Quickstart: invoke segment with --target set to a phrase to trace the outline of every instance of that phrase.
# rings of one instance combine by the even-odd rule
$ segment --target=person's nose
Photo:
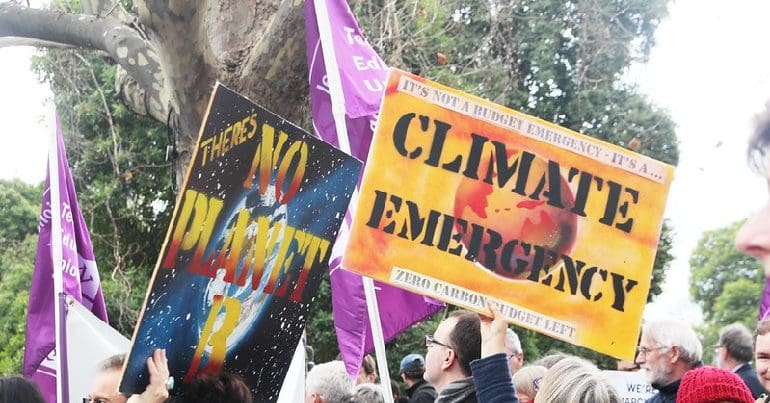
[[[754,257],[762,261],[765,266],[766,275],[770,275],[770,202],[768,202],[758,211],[746,220],[738,232],[735,241],[736,248],[743,253]]]

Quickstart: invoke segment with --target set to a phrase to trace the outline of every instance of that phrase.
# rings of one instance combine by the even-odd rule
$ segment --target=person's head
[[[377,371],[375,359],[371,355],[367,354],[363,358],[360,370],[358,375],[356,379],[356,385],[367,383],[374,383],[377,378]]]
[[[746,220],[737,234],[735,242],[737,247],[741,252],[754,257],[761,261],[764,266],[766,276],[770,278],[770,199],[755,213]],[[767,179],[768,190],[770,187],[770,154],[769,150],[770,142],[770,103],[768,109],[759,118],[754,132],[749,141],[749,161],[755,170]]]
[[[383,393],[381,389],[381,385],[372,383],[363,383],[355,386],[353,390],[353,395],[358,403],[384,403],[384,398]]]
[[[471,376],[470,362],[481,357],[481,344],[480,321],[477,314],[464,310],[458,310],[451,313],[447,319],[441,322],[432,336],[426,336],[426,343],[427,350],[426,359],[426,367],[424,378],[439,392],[448,384],[454,381],[466,378]]]
[[[305,400],[306,403],[327,403],[340,401],[352,392],[353,383],[348,376],[343,361],[332,361],[327,363],[317,364],[311,369],[307,375],[305,385],[306,385]]]
[[[407,354],[401,361],[399,371],[403,380],[408,387],[423,379],[423,377],[425,370],[425,360],[421,354]]]
[[[693,368],[702,360],[702,346],[697,336],[691,327],[682,320],[664,319],[659,319],[648,322],[644,325],[636,359],[636,361],[652,386],[657,389],[672,382],[681,379],[685,372]]]
[[[109,357],[100,364],[99,371],[94,380],[91,390],[88,397],[94,402],[115,403],[125,403],[129,397],[122,394],[118,391],[125,354],[120,354]]]
[[[192,403],[251,403],[253,399],[250,389],[238,375],[225,372],[203,374],[195,378],[191,383],[186,386],[182,395],[168,399],[167,402]]]
[[[31,403],[46,403],[38,388],[34,383],[21,376],[9,376],[0,378],[0,402]]]
[[[743,325],[739,323],[735,323],[722,328],[719,333],[719,338],[715,350],[715,358],[716,366],[723,369],[732,370],[738,366],[751,361],[753,357],[753,340],[751,332]]]
[[[523,367],[513,375],[512,380],[515,387],[515,391],[520,403],[532,403],[536,396],[542,382],[543,377],[548,370],[542,366],[537,366],[529,365]]]
[[[512,375],[514,374],[522,367],[524,359],[524,355],[519,337],[514,331],[509,328],[506,332],[505,345],[505,352],[507,356],[509,368]]]
[[[763,320],[758,323],[754,333],[754,344],[756,371],[760,382],[766,390],[770,390],[770,320]]]
[[[541,386],[535,398],[535,403],[556,402],[589,403],[599,402],[606,403],[620,403],[621,399],[616,391],[601,374],[597,368],[583,359],[575,357],[569,357],[560,361],[547,371],[543,378]]]
[[[741,378],[736,374],[727,370],[711,367],[704,366],[691,370],[684,374],[677,392],[676,403],[707,403],[711,402],[718,403],[724,402],[737,403],[752,403],[756,400],[753,399],[750,391]]]
[[[558,351],[551,351],[546,355],[534,361],[532,365],[538,366],[542,366],[548,369],[552,367],[557,363],[562,360],[566,358],[572,357],[571,355]]]

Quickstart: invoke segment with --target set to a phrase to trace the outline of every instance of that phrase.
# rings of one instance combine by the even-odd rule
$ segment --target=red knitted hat
[[[677,395],[676,403],[709,403],[725,401],[740,403],[753,403],[755,402],[748,388],[740,377],[732,372],[717,368],[704,366],[686,372],[682,379]]]

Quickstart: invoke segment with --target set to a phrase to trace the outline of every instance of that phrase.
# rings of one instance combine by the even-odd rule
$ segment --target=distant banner
[[[182,393],[185,385],[201,374],[224,371],[240,375],[251,388],[256,401],[275,402],[301,336],[310,304],[318,289],[321,277],[328,269],[327,261],[361,169],[362,163],[217,83],[213,93],[199,139],[147,296],[120,387],[121,392],[142,392],[148,383],[146,360],[155,348],[166,348],[171,373],[179,386],[173,393]]]
[[[615,357],[632,359],[649,285],[673,168],[669,165],[392,68],[364,177],[357,211],[343,266],[364,275],[480,312],[486,312],[485,298],[501,303],[501,311],[511,322]]]

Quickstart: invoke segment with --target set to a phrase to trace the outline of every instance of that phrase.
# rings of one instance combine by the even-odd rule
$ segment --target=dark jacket
[[[679,388],[681,380],[676,381],[668,384],[658,389],[658,393],[649,399],[648,399],[646,403],[676,403],[676,398],[677,392]]]
[[[424,380],[421,380],[414,384],[410,387],[406,389],[406,393],[409,398],[409,403],[433,403],[436,398],[436,393],[435,388]]]
[[[476,392],[473,381],[473,377],[470,377],[449,383],[437,396],[436,403],[477,403]]]
[[[480,359],[471,362],[471,368],[475,385],[478,403],[518,403],[511,377],[506,354],[499,353]]]
[[[765,389],[763,388],[758,379],[755,369],[751,365],[747,363],[740,366],[734,372],[743,380],[746,385],[750,390],[752,395],[755,399],[760,397],[764,393],[766,393]]]

